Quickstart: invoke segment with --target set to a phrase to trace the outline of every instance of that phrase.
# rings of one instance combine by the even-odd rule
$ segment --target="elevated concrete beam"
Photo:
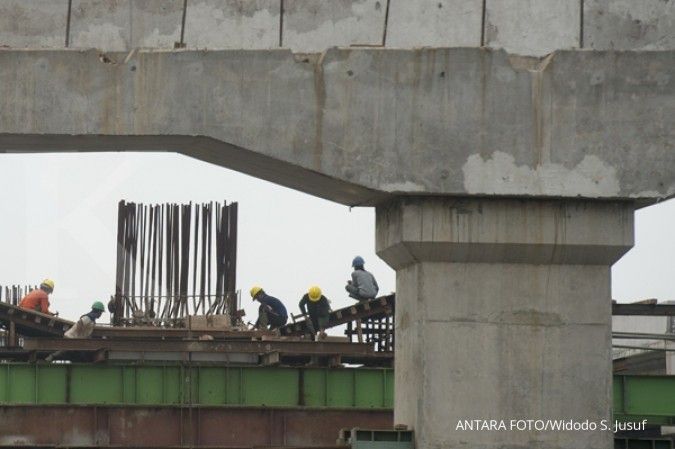
[[[559,52],[542,60],[510,56],[506,52],[464,48],[415,50],[333,49],[322,55],[296,56],[287,51],[142,51],[102,54],[96,51],[52,50],[0,50],[0,151],[47,151],[69,147],[72,151],[170,149],[228,167],[236,168],[300,190],[351,205],[374,204],[374,198],[393,194],[420,195],[554,197],[639,200],[646,203],[675,195],[675,101],[674,52]],[[205,146],[166,145],[178,138],[205,138]],[[319,187],[309,179],[332,180]],[[107,136],[103,139],[88,139],[84,136]],[[334,191],[330,183],[341,186]]]
[[[539,57],[556,50],[580,47],[599,50],[614,49],[675,50],[675,6],[668,0],[331,0],[12,0],[3,0],[0,4],[0,46],[38,48],[71,46],[109,51],[128,51],[136,47],[171,48],[181,32],[186,48],[231,49],[268,49],[282,47],[298,52],[322,51],[335,46],[383,46],[389,48],[451,47],[481,47],[502,48],[512,53]]]

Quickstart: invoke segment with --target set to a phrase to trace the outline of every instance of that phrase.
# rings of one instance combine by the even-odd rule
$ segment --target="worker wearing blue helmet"
[[[361,301],[375,298],[379,290],[379,287],[375,278],[370,272],[366,271],[364,267],[365,261],[361,256],[356,256],[352,262],[353,271],[351,276],[351,280],[347,281],[345,288],[351,298]]]

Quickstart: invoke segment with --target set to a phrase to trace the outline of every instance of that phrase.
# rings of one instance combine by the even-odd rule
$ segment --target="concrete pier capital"
[[[396,270],[420,261],[437,262],[611,265],[632,247],[634,241],[633,230],[633,203],[624,201],[542,200],[439,197],[400,197],[377,207],[376,230],[376,242],[377,254]]]

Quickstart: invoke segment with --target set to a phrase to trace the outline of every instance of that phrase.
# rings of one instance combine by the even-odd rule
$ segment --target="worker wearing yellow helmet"
[[[253,286],[250,290],[251,300],[260,302],[259,315],[254,327],[258,329],[263,328],[273,330],[278,328],[286,324],[288,317],[287,310],[280,300],[267,294],[260,286]]]
[[[331,309],[329,300],[323,295],[320,287],[314,285],[309,288],[307,292],[302,298],[299,303],[299,307],[303,315],[308,316],[307,324],[308,329],[314,338],[326,338],[325,330],[328,326],[330,313]]]
[[[32,310],[51,315],[57,315],[49,311],[49,300],[48,295],[52,293],[54,289],[54,281],[50,279],[44,279],[39,288],[31,291],[19,302],[19,307],[30,310]]]

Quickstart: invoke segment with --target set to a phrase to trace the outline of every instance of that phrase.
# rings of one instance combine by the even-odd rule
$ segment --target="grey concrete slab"
[[[584,47],[602,50],[611,49],[622,49],[633,50],[637,49],[652,50],[660,50],[675,49],[675,2],[659,0],[585,0],[584,5]]]
[[[235,48],[242,49],[267,49],[279,47],[280,11],[280,0],[189,0],[187,5],[185,35],[186,44],[188,48],[213,49]]]
[[[68,0],[5,0],[0,3],[0,47],[38,48],[47,47],[65,47],[68,9]]]
[[[486,0],[485,45],[495,48],[503,48],[512,53],[524,55],[541,56],[558,49],[569,49],[579,46],[581,6],[580,0]]]
[[[620,198],[648,202],[675,195],[675,127],[675,80],[672,76],[673,52],[611,52],[561,51],[543,61],[513,57],[504,52],[476,49],[390,50],[377,49],[330,50],[320,58],[294,55],[287,51],[137,51],[133,55],[112,53],[103,59],[97,51],[0,51],[0,149],[28,151],[119,149],[177,151],[347,204],[369,204],[391,194],[424,195]]]
[[[382,45],[385,19],[386,0],[334,0],[327,2],[323,0],[284,0],[283,30],[282,46],[298,52],[320,52],[333,46],[346,47],[353,45]]]
[[[70,46],[78,48],[95,48],[105,51],[123,51],[138,47],[149,48],[173,48],[175,43],[180,40],[183,10],[183,1],[179,0],[73,0],[71,14]]]
[[[481,42],[482,0],[390,0],[389,14],[387,32],[387,47],[394,48],[439,47],[479,47]]]

